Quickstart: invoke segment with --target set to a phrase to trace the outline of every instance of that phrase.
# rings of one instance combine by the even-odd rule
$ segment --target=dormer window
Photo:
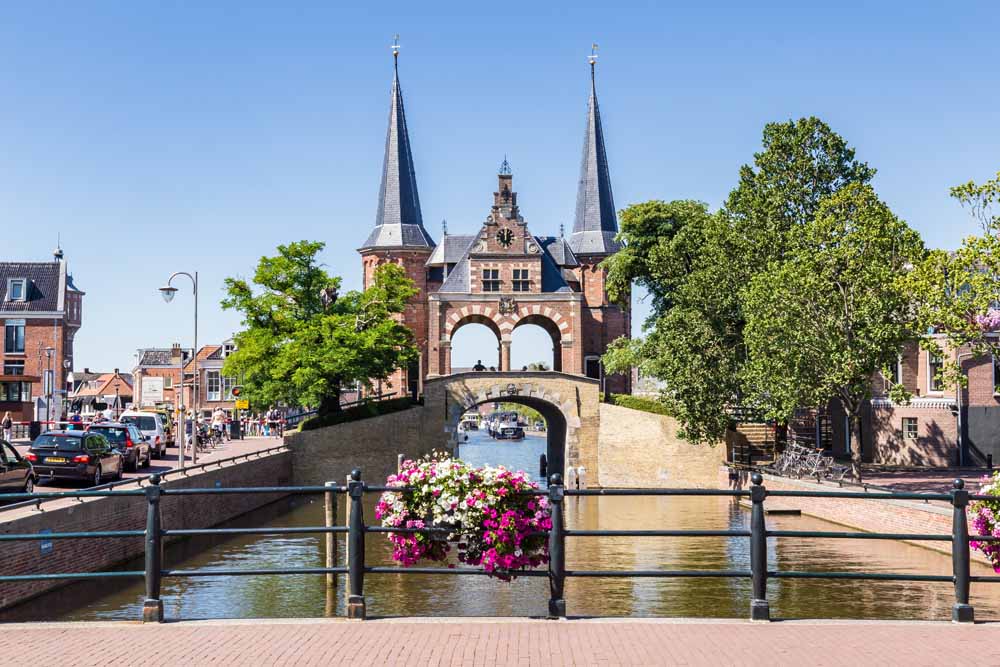
[[[22,278],[18,278],[16,279],[9,279],[7,289],[7,301],[17,301],[22,302],[27,300],[27,280]]]

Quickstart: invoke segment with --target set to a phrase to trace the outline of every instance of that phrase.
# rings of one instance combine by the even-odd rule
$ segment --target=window
[[[943,391],[943,387],[938,375],[941,370],[943,365],[943,361],[941,357],[933,354],[928,354],[928,390],[931,392],[938,392]]]
[[[7,300],[10,301],[26,301],[27,295],[27,283],[26,279],[11,279],[8,281]]]
[[[231,343],[226,343],[223,347],[223,357],[225,358],[231,355],[235,350],[235,344]]]
[[[165,376],[164,379],[164,388],[170,389],[173,388],[173,384],[172,377],[170,376]]]
[[[24,361],[10,360],[4,362],[3,369],[3,375],[24,375],[25,363]]]
[[[482,292],[500,292],[501,284],[499,277],[499,269],[483,269],[482,286]]]
[[[513,291],[518,292],[526,292],[530,291],[529,269],[513,269]]]
[[[996,395],[1000,394],[1000,361],[997,357],[993,357],[993,380],[994,394]]]
[[[11,402],[31,402],[31,383],[27,382],[0,382],[0,401]]]
[[[24,353],[25,349],[25,320],[8,320],[5,322],[4,351],[8,354],[13,354]]]
[[[599,357],[587,357],[585,360],[585,375],[590,378],[597,379],[601,379],[601,366]]]
[[[233,398],[231,393],[234,386],[236,386],[236,379],[232,377],[223,376],[221,377],[222,387],[222,395],[224,400],[232,400]]]
[[[206,372],[206,381],[207,401],[221,401],[221,380],[219,371],[215,370]]]
[[[918,431],[918,421],[916,417],[904,417],[902,420],[903,437],[907,440],[913,440],[917,439]]]

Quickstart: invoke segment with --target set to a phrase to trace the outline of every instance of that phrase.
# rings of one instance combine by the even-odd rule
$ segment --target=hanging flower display
[[[480,566],[493,577],[510,582],[519,572],[548,563],[547,536],[541,533],[551,528],[548,500],[545,496],[524,493],[539,489],[524,472],[497,467],[474,468],[459,460],[439,455],[416,461],[405,461],[399,473],[388,477],[387,487],[410,487],[410,492],[386,491],[380,498],[376,508],[376,516],[384,527],[420,529],[431,528],[432,532],[387,533],[393,547],[393,558],[406,567],[423,560],[446,561],[453,545],[457,545],[457,560],[471,566]]]
[[[969,502],[969,514],[972,534],[1000,537],[1000,470],[990,476],[984,476],[982,480],[983,484],[978,492],[979,495],[987,495],[995,497],[988,500],[976,500]],[[974,549],[978,549],[989,559],[995,571],[1000,572],[1000,542],[990,542],[971,540],[969,545]]]

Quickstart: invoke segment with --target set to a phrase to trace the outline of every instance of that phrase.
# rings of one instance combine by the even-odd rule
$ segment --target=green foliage
[[[603,358],[608,372],[624,372],[637,365],[643,373],[663,380],[668,388],[661,398],[681,424],[681,436],[692,442],[713,442],[723,438],[730,423],[727,408],[750,401],[742,372],[749,358],[744,338],[746,293],[753,277],[785,259],[796,245],[802,228],[813,221],[822,200],[851,184],[866,184],[876,171],[857,159],[845,140],[817,118],[765,125],[762,151],[755,154],[753,164],[741,167],[738,183],[720,212],[712,215],[703,204],[688,201],[652,202],[631,207],[622,213],[622,237],[630,246],[608,260],[609,295],[621,301],[630,281],[645,286],[653,296],[653,311],[646,323],[646,337],[642,340],[616,342]]]
[[[651,398],[626,394],[602,394],[601,400],[622,407],[644,412],[661,415],[672,416],[669,407],[661,401]]]
[[[359,382],[368,386],[372,380],[384,380],[396,369],[418,357],[411,331],[396,319],[416,292],[402,268],[393,264],[379,266],[368,289],[339,295],[340,278],[329,275],[318,263],[316,256],[323,247],[323,243],[303,241],[278,247],[278,256],[261,258],[251,284],[241,278],[226,279],[227,297],[222,301],[223,308],[241,311],[245,329],[236,335],[237,350],[225,360],[224,374],[241,378],[247,397],[256,405],[290,404],[318,406],[321,413],[339,410],[340,387]]]
[[[314,417],[302,422],[299,427],[299,431],[306,431],[393,413],[411,408],[415,405],[410,397],[402,397],[387,400],[366,402],[337,412],[332,412]]]
[[[980,185],[971,182],[952,188],[951,193],[983,226],[983,235],[966,237],[959,249],[951,253],[939,250],[929,253],[925,260],[916,265],[910,276],[910,288],[915,295],[918,317],[923,329],[942,334],[947,348],[971,352],[974,356],[987,355],[1000,356],[1000,341],[992,334],[1000,325],[1000,215],[994,214],[993,208],[1000,199],[1000,175]],[[945,386],[965,385],[966,379],[955,360],[946,360],[938,377]],[[921,344],[932,353],[944,356],[944,347],[938,339],[924,338]]]
[[[840,402],[860,435],[860,412],[864,401],[870,398],[873,375],[895,362],[904,343],[920,336],[907,287],[907,268],[922,260],[924,250],[919,235],[896,217],[869,186],[855,183],[822,200],[814,220],[801,227],[783,263],[775,263],[754,277],[744,299],[745,331],[748,361],[743,370],[745,390],[770,418],[786,421],[797,407],[822,405],[834,398]],[[860,464],[860,447],[853,450]]]
[[[545,418],[537,410],[522,404],[510,402],[502,402],[500,405],[500,411],[509,412],[516,412],[525,418],[525,421],[529,424],[539,421],[546,422]]]

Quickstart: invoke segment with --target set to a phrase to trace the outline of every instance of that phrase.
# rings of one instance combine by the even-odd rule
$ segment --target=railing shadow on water
[[[971,583],[1000,583],[1000,576],[971,576],[970,571],[970,541],[997,542],[999,537],[969,534],[967,515],[968,501],[994,497],[969,494],[960,478],[955,480],[950,494],[880,493],[847,491],[767,490],[759,473],[753,473],[749,489],[566,489],[560,474],[551,475],[548,488],[523,493],[548,497],[552,515],[552,529],[543,533],[548,535],[549,562],[546,570],[522,570],[517,576],[548,578],[549,584],[548,617],[565,619],[567,611],[564,589],[566,578],[748,578],[753,583],[749,619],[766,622],[771,618],[767,593],[767,579],[824,579],[928,582],[945,582],[954,584],[953,621],[963,623],[974,621],[974,608],[968,603]],[[366,525],[362,503],[366,493],[411,492],[410,488],[367,485],[356,468],[345,485],[228,488],[170,488],[161,485],[160,475],[151,475],[145,488],[124,490],[106,489],[61,492],[0,494],[0,502],[62,498],[143,497],[148,505],[145,530],[101,531],[0,535],[0,542],[31,540],[68,540],[94,538],[144,538],[145,561],[143,570],[0,575],[0,583],[111,578],[145,578],[144,622],[164,621],[161,587],[162,578],[314,574],[327,576],[348,575],[346,617],[363,620],[368,614],[364,586],[365,575],[406,574],[454,576],[486,575],[482,569],[466,567],[418,567],[368,566],[365,561],[365,543],[367,533],[452,533],[448,528],[409,528]],[[748,497],[751,502],[750,530],[585,530],[565,528],[563,503],[566,496],[671,496]],[[931,534],[768,530],[765,518],[765,499],[770,497],[884,500],[948,501],[953,507],[952,534]],[[767,538],[813,538],[951,542],[952,575],[871,572],[768,570]],[[565,549],[566,539],[587,537],[746,538],[750,541],[750,570],[566,570]],[[187,570],[163,569],[164,538],[203,535],[287,535],[291,534],[324,534],[327,538],[327,567],[247,569],[210,568]],[[164,529],[161,524],[160,500],[164,496],[205,496],[231,494],[273,494],[326,496],[326,525],[297,527]],[[336,534],[347,535],[347,565],[338,566],[332,543]],[[334,525],[338,497],[345,493],[349,504],[347,525]]]

